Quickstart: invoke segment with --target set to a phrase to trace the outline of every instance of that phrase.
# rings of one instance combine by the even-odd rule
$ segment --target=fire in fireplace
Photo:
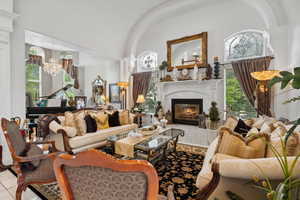
[[[201,99],[172,99],[172,114],[173,122],[176,123],[189,124],[194,125],[198,125],[198,121],[199,113],[200,115],[203,111],[203,100]]]

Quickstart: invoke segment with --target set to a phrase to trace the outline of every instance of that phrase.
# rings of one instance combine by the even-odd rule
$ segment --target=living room
[[[210,0],[151,0],[111,1],[49,0],[1,0],[0,5],[0,91],[2,95],[0,107],[0,199],[170,199],[207,199],[212,200],[249,199],[298,199],[300,170],[299,105],[299,55],[300,28],[299,13],[300,3],[296,0]]]

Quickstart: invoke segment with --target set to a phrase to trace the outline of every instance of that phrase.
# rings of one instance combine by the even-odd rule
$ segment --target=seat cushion
[[[46,182],[55,181],[55,176],[53,168],[53,160],[49,158],[47,159],[45,159],[41,160],[40,164],[35,170],[31,171],[25,171],[23,172],[25,176],[25,183],[36,182]]]
[[[130,124],[128,125],[121,126],[115,127],[113,127],[101,130],[94,133],[90,133],[83,136],[78,136],[71,138],[70,137],[69,143],[71,148],[78,148],[87,145],[106,140],[107,137],[118,134],[126,132],[134,129],[138,127],[137,126],[136,124]]]

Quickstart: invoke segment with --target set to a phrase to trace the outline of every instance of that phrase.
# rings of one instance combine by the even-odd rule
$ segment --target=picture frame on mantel
[[[199,68],[201,67],[206,68],[208,65],[208,53],[207,49],[208,45],[208,33],[206,32],[202,32],[202,33],[189,36],[180,38],[178,39],[167,41],[167,61],[168,65],[167,70],[169,72],[173,71],[173,70],[175,66],[178,70],[187,69],[193,69],[196,63]],[[196,61],[197,58],[197,63]]]

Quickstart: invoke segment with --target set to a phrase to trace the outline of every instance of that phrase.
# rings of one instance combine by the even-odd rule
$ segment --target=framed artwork
[[[116,84],[118,83],[112,83],[114,84],[109,84],[109,102],[112,103],[119,103],[121,102],[120,91],[120,87]]]
[[[87,97],[85,96],[76,96],[75,99],[76,105],[76,109],[82,109],[86,107],[87,101]]]

